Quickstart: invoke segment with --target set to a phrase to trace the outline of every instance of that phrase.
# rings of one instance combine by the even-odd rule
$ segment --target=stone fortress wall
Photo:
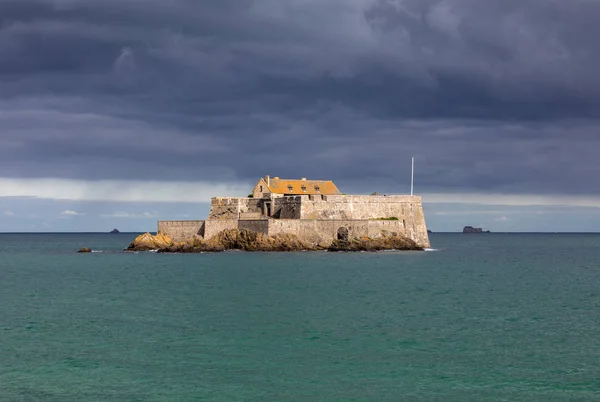
[[[197,235],[205,237],[205,220],[180,220],[178,221],[158,221],[158,233],[166,234],[167,235],[176,241],[182,241]]]
[[[208,218],[208,220],[223,220],[244,218],[244,216],[253,216],[258,219],[263,213],[263,205],[264,201],[261,199],[234,197],[214,197],[211,201],[211,206]]]
[[[282,233],[292,233],[297,235],[301,239],[314,243],[328,243],[338,238],[341,229],[347,231],[349,238],[358,238],[366,236],[373,237],[379,234],[396,234],[405,235],[409,238],[408,230],[402,226],[402,222],[396,221],[356,220],[269,220],[269,235],[274,235]],[[414,239],[418,244],[425,244]]]
[[[333,195],[335,196],[312,197],[314,200],[307,199],[302,201],[301,219],[364,219],[368,220],[382,218],[398,217],[400,219],[410,217],[416,204],[420,205],[421,201],[420,197],[410,196],[373,196],[351,195]],[[307,198],[312,196],[302,196]]]
[[[314,243],[326,243],[337,239],[341,233],[346,232],[350,237],[375,236],[382,233],[403,235],[413,240],[423,248],[430,247],[422,204],[421,196],[348,195],[300,195],[294,196],[263,198],[216,197],[211,200],[211,208],[207,221],[159,221],[158,232],[165,234],[178,242],[195,235],[209,238],[226,229],[245,229],[270,235],[285,233],[293,234],[304,240]],[[393,217],[398,220],[380,220]]]

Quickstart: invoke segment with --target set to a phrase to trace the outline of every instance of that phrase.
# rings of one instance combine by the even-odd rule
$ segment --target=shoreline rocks
[[[139,236],[128,246],[127,250],[134,251],[150,251],[157,250],[169,247],[173,244],[173,241],[167,236],[159,233],[155,235],[148,233],[146,233]]]
[[[81,248],[76,252],[81,253],[90,253],[93,251],[89,248],[87,247],[83,247]]]
[[[424,250],[420,247],[412,240],[401,236],[383,236],[378,238],[368,238],[370,237],[349,239],[348,241],[336,240],[328,247],[328,251],[372,251],[395,250],[411,251]]]
[[[334,241],[330,244],[312,244],[302,240],[291,234],[281,234],[270,236],[260,233],[244,230],[233,229],[222,231],[208,240],[196,235],[182,242],[175,242],[167,236],[159,233],[155,235],[148,233],[139,236],[127,247],[126,251],[156,251],[160,253],[187,253],[220,252],[229,250],[273,252],[312,251],[371,251],[394,250],[424,250],[413,241],[402,236],[392,235],[373,238],[366,237]]]

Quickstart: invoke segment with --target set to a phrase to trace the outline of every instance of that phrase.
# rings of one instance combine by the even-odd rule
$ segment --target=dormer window
[[[288,191],[292,192],[293,188],[293,186],[292,185],[288,185],[288,187],[287,185]]]
[[[320,190],[320,187],[317,185],[314,187],[317,192],[321,191]]]
[[[306,186],[302,185],[304,186],[301,186],[302,191],[306,192]]]

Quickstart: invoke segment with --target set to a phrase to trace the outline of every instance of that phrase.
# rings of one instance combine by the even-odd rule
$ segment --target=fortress
[[[421,247],[426,248],[430,246],[422,205],[421,197],[405,195],[346,195],[341,193],[332,181],[302,179],[298,180],[289,180],[266,176],[259,180],[249,197],[212,197],[208,220],[158,221],[158,233],[165,234],[175,241],[182,241],[195,235],[208,239],[220,232],[229,229],[245,230],[263,233],[271,236],[282,233],[294,234],[303,240],[316,244],[327,244],[337,239],[346,240],[350,238],[373,237],[384,235],[402,235],[413,240]]]

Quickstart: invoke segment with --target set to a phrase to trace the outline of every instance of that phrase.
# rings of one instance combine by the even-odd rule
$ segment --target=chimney
[[[301,178],[302,181],[306,181],[307,179],[304,177]]]
[[[270,186],[270,176],[268,175],[265,176],[265,181],[267,182],[267,186]]]

